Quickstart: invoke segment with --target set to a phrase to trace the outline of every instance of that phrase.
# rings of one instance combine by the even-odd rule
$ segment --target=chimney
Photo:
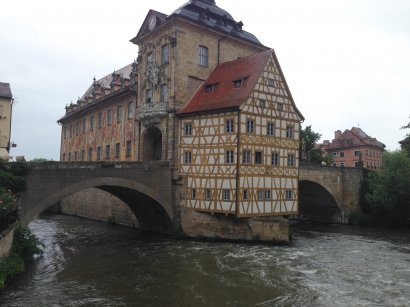
[[[335,139],[337,139],[341,136],[342,132],[340,130],[336,130],[338,131],[335,131]]]

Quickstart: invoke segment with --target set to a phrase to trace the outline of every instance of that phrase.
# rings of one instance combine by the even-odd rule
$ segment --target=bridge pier
[[[257,241],[284,244],[288,244],[290,240],[289,228],[289,224],[287,219],[280,217],[265,217],[243,218],[237,218],[231,215],[217,214],[212,214],[185,208],[182,211],[181,225],[184,235],[193,238],[200,238],[224,240],[251,241]]]

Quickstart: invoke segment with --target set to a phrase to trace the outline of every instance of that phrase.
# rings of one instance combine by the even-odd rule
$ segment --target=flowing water
[[[410,306],[410,231],[331,225],[292,224],[293,242],[291,246],[276,246],[257,244],[187,241],[141,233],[135,230],[68,216],[46,215],[32,222],[29,226],[44,244],[44,254],[36,258],[26,273],[0,294],[0,306],[387,306]]]

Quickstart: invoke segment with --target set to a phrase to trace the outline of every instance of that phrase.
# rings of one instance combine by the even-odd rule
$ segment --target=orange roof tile
[[[220,64],[214,69],[206,81],[202,84],[191,98],[176,114],[182,116],[200,112],[211,112],[232,109],[238,109],[243,102],[249,97],[257,81],[273,51],[274,50],[270,49],[260,53]],[[234,80],[242,80],[242,84],[239,88],[234,86]],[[211,85],[215,86],[212,91],[207,92],[206,87]]]

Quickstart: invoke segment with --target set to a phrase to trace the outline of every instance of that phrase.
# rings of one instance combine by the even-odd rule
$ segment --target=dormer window
[[[241,87],[242,85],[243,80],[241,79],[237,79],[239,80],[234,80],[234,87],[237,88]]]
[[[215,84],[207,84],[209,85],[205,85],[205,92],[210,92],[214,90],[215,86]]]

